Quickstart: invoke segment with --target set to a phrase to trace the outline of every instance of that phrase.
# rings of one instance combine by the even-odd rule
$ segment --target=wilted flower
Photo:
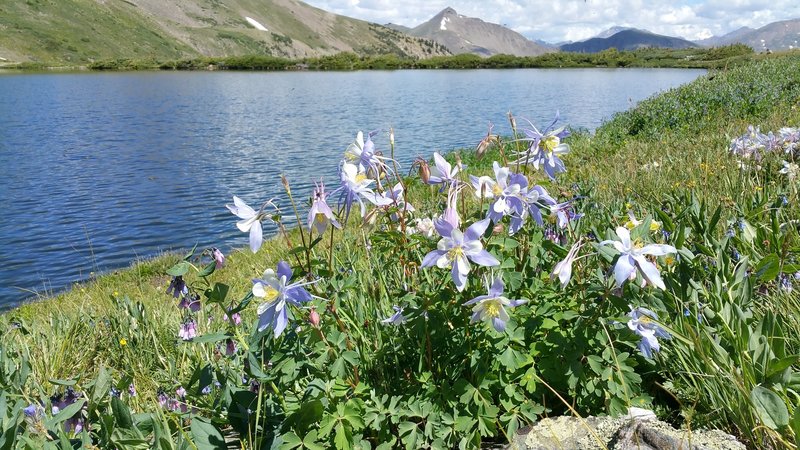
[[[570,249],[565,259],[556,264],[552,273],[551,274],[551,281],[557,277],[558,277],[563,289],[569,282],[571,277],[572,265],[581,246],[581,242],[579,241],[574,244]]]
[[[324,189],[324,185],[321,181],[315,188],[312,194],[312,204],[308,216],[308,225],[309,229],[316,228],[317,233],[321,235],[325,232],[329,223],[333,224],[337,228],[341,228],[341,224],[336,219],[331,209],[327,203],[327,195]]]
[[[457,184],[458,180],[455,178],[460,169],[460,165],[451,166],[451,164],[444,159],[438,152],[434,152],[433,156],[435,165],[431,170],[428,182],[430,184],[442,184],[442,189],[449,184]]]
[[[430,218],[425,218],[419,219],[415,222],[416,232],[428,238],[434,237],[435,231],[434,221]]]
[[[344,205],[346,213],[345,216],[345,221],[349,216],[352,205],[357,201],[360,206],[362,219],[366,214],[366,206],[363,200],[365,199],[377,206],[386,206],[392,203],[391,199],[384,197],[370,189],[369,186],[374,180],[368,178],[365,172],[360,170],[357,166],[344,162],[340,170],[341,184],[333,193],[339,193],[339,198],[338,202],[340,206]]]
[[[654,312],[646,308],[640,307],[634,308],[630,306],[631,310],[628,315],[631,319],[626,323],[631,330],[642,338],[638,346],[638,348],[645,357],[652,358],[654,352],[660,351],[660,346],[657,338],[672,339],[668,332],[655,322],[659,319]]]
[[[265,211],[266,206],[271,206],[277,209],[270,199],[262,205],[258,212],[255,211],[237,196],[233,196],[234,204],[227,204],[226,206],[231,212],[242,220],[238,221],[236,225],[239,230],[243,232],[249,232],[249,240],[251,251],[256,254],[263,241],[262,226],[261,222],[266,219],[271,220],[269,216]]]
[[[509,319],[508,314],[505,309],[507,307],[515,307],[528,302],[525,300],[510,300],[503,295],[504,288],[504,284],[501,277],[497,277],[488,288],[488,295],[481,295],[463,304],[463,306],[475,305],[472,309],[473,313],[471,320],[472,323],[483,320],[490,324],[499,332],[503,332]]]
[[[500,139],[499,135],[492,134],[493,124],[490,123],[488,129],[487,135],[480,141],[476,147],[475,153],[477,158],[480,160],[491,145],[495,144],[496,145],[500,143]]]
[[[187,319],[182,325],[179,331],[178,335],[182,340],[187,341],[192,339],[197,336],[196,322],[192,319]]]
[[[258,330],[262,331],[270,325],[273,329],[275,339],[282,333],[288,324],[289,317],[288,304],[299,308],[302,303],[310,301],[312,296],[303,286],[310,284],[301,282],[289,283],[292,277],[292,271],[290,267],[284,260],[277,264],[277,272],[268,268],[261,279],[253,279],[254,284],[252,290],[254,296],[266,299],[265,303],[260,304],[257,311],[259,316]]]
[[[664,290],[666,288],[655,264],[647,260],[645,255],[662,256],[671,253],[676,253],[676,249],[670,245],[662,244],[656,244],[642,245],[640,241],[632,242],[629,231],[623,227],[616,227],[616,233],[620,240],[609,240],[603,241],[598,245],[606,245],[610,244],[620,253],[614,269],[617,286],[621,288],[625,281],[634,277],[637,271],[642,275],[646,282]]]
[[[452,277],[458,291],[462,291],[466,286],[467,276],[470,270],[469,260],[483,266],[495,266],[500,264],[498,260],[484,249],[480,239],[490,223],[490,219],[484,219],[472,225],[463,233],[445,220],[436,220],[435,226],[442,239],[438,242],[437,249],[432,251],[425,256],[422,262],[422,267],[429,267],[435,265],[440,268],[452,267],[451,271]]]
[[[403,308],[398,306],[393,306],[394,311],[395,311],[393,315],[388,318],[381,320],[381,323],[386,324],[396,325],[400,325],[404,323],[407,319],[403,314]]]
[[[177,298],[189,291],[184,281],[181,276],[175,276],[171,281],[166,291],[167,294]]]
[[[566,228],[571,220],[576,220],[583,216],[583,214],[575,213],[572,206],[573,199],[565,202],[551,205],[549,205],[551,220],[557,224],[559,228]]]
[[[317,328],[320,326],[321,318],[319,314],[316,310],[313,306],[309,314],[309,322],[313,327]]]
[[[521,131],[527,136],[519,140],[529,142],[528,150],[517,152],[515,164],[533,165],[538,170],[540,165],[549,178],[554,179],[556,174],[566,171],[565,167],[558,155],[569,153],[569,146],[560,141],[570,135],[569,131],[562,127],[555,129],[553,128],[560,118],[557,112],[554,121],[546,128],[541,132],[529,121],[530,129],[522,128]]]
[[[212,248],[211,251],[212,258],[213,258],[216,264],[215,265],[215,269],[218,270],[222,269],[224,266],[225,261],[225,257],[221,250],[217,248]]]
[[[228,338],[226,341],[225,354],[229,357],[235,354],[237,350],[236,342],[232,339]]]

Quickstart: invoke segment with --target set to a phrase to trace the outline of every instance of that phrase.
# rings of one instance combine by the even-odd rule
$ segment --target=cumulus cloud
[[[757,28],[772,22],[800,17],[800,3],[796,0],[565,0],[558,1],[526,0],[411,0],[400,2],[393,0],[305,0],[310,4],[329,11],[377,23],[393,23],[412,27],[424,22],[446,7],[451,6],[461,14],[506,26],[530,38],[554,42],[586,39],[614,25],[646,29],[656,33],[682,37],[694,40],[727,33],[743,26]]]

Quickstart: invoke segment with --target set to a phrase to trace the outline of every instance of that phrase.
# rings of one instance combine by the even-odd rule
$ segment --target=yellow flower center
[[[495,196],[499,196],[502,195],[503,191],[503,190],[498,184],[494,184],[492,191]]]
[[[497,318],[500,314],[501,306],[500,302],[496,299],[489,299],[484,301],[484,306],[483,308],[484,312],[484,316],[492,318]]]
[[[458,246],[449,250],[447,254],[449,261],[453,261],[464,256],[464,252],[462,248],[463,247]]]
[[[124,338],[123,338],[119,340],[120,345],[122,346],[126,346],[127,344],[127,340]]]
[[[650,231],[656,231],[660,229],[661,227],[661,223],[656,221],[651,221],[650,225],[649,227]]]
[[[671,265],[674,264],[675,260],[672,256],[666,256],[664,260],[667,265]]]
[[[633,241],[632,245],[634,249],[640,249],[644,247],[644,243],[641,238],[637,238],[637,239]]]
[[[365,173],[360,173],[356,175],[355,180],[358,183],[360,183],[368,179],[368,178]]]
[[[653,322],[652,319],[648,316],[644,315],[640,315],[638,321],[643,324],[648,324]]]
[[[326,223],[327,218],[326,217],[323,213],[317,213],[315,217],[315,221],[320,224],[322,224]]]
[[[266,285],[264,289],[265,291],[264,301],[268,303],[274,301],[275,299],[278,295],[278,291],[273,288],[272,286]]]
[[[629,221],[625,223],[625,227],[629,230],[633,230],[631,229],[635,228],[636,224],[629,220]]]
[[[552,153],[555,148],[559,145],[560,139],[556,136],[550,136],[540,141],[540,146],[545,152]]]

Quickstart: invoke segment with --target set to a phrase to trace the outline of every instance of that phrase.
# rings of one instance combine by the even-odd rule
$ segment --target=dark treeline
[[[563,68],[598,67],[636,67],[721,68],[751,60],[757,56],[751,48],[741,44],[708,49],[684,49],[680,50],[651,48],[628,51],[618,51],[612,48],[598,53],[555,52],[533,57],[525,57],[501,54],[485,58],[472,54],[461,54],[452,56],[417,59],[401,57],[392,54],[375,56],[359,56],[354,53],[346,52],[328,56],[295,60],[265,55],[254,55],[223,57],[208,57],[167,61],[120,59],[96,62],[87,67],[92,70],[242,70],[270,71],[301,70],[325,71],[419,69]]]

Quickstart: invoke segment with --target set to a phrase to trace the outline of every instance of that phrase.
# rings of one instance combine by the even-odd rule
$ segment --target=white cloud
[[[461,14],[504,25],[531,38],[555,42],[586,39],[614,25],[637,27],[657,33],[693,39],[699,39],[727,33],[743,26],[757,28],[775,21],[800,17],[800,3],[796,0],[605,0],[430,0],[411,0],[400,3],[395,0],[305,0],[310,4],[335,13],[378,23],[394,23],[413,27],[428,20],[447,6],[451,6]]]

